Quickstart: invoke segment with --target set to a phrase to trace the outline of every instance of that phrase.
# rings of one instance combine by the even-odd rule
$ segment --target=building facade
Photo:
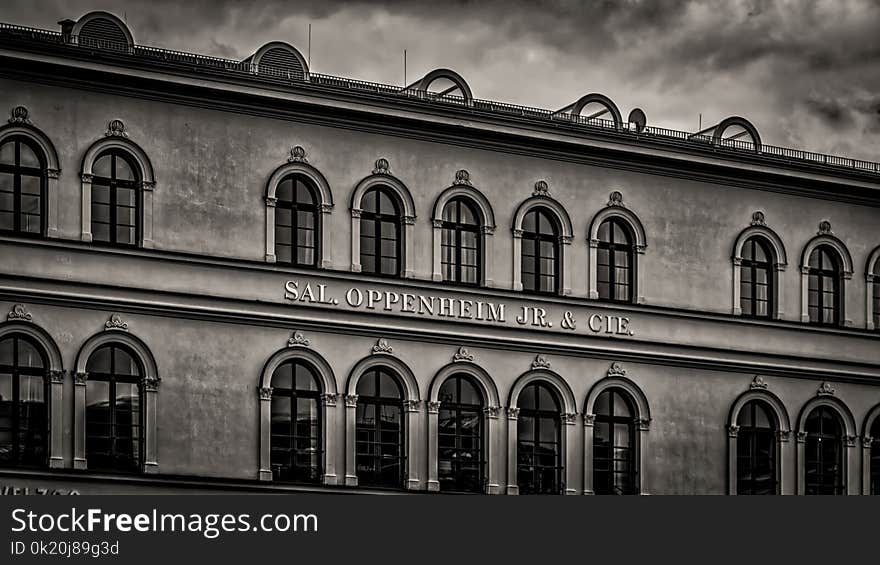
[[[11,114],[0,130],[0,464],[0,482],[6,490],[101,492],[188,492],[193,489],[346,492],[457,492],[499,494],[877,494],[880,490],[880,170],[879,164],[767,146],[749,121],[734,116],[700,133],[651,128],[638,108],[625,119],[609,98],[593,93],[556,112],[475,99],[463,77],[442,68],[403,88],[311,73],[302,55],[288,43],[270,42],[242,62],[139,46],[123,21],[95,11],[52,31],[0,24],[0,106]]]

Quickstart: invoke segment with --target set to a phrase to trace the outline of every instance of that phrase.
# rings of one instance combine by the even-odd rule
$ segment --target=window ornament
[[[114,313],[110,317],[105,323],[105,330],[128,330],[128,324],[124,322],[119,314]]]
[[[729,426],[728,427],[728,434],[730,438],[734,438],[738,437],[738,432],[741,426],[737,425],[731,425]]]
[[[29,113],[28,109],[24,106],[17,106],[11,109],[11,116],[8,121],[13,124],[24,124],[31,125],[31,122],[29,118]]]
[[[294,331],[292,335],[288,340],[288,347],[301,346],[308,347],[310,344],[310,340],[304,336],[304,334],[300,331]]]
[[[483,409],[483,413],[489,418],[494,419],[498,418],[501,407],[497,406],[489,406]]]
[[[297,162],[300,163],[308,163],[305,150],[302,146],[298,145],[290,148],[290,155],[287,162],[292,163]]]
[[[827,220],[822,220],[819,224],[819,231],[816,233],[819,235],[829,235],[833,234],[832,229],[831,222]]]
[[[868,449],[872,447],[873,439],[871,436],[865,436],[863,437],[862,438],[862,443],[864,448],[868,448]]]
[[[626,376],[626,371],[618,362],[613,362],[607,371],[606,375],[610,378],[614,377],[618,378]]]
[[[474,362],[474,355],[470,353],[466,347],[460,347],[457,352],[453,356],[453,362],[463,362],[465,361],[470,362]]]
[[[428,413],[436,414],[440,412],[439,411],[441,405],[441,401],[426,401],[427,409]]]
[[[83,173],[81,176],[81,181],[84,183],[92,183],[93,181],[94,175],[90,173]]]
[[[27,309],[24,304],[15,304],[10,311],[7,316],[7,321],[32,321],[32,315]]]
[[[821,384],[818,388],[817,393],[818,396],[832,396],[835,394],[835,390],[830,383],[826,381]]]
[[[154,376],[148,375],[141,378],[141,385],[146,392],[157,392],[161,379],[159,376]]]
[[[544,180],[538,180],[534,186],[533,196],[541,196],[548,197],[550,196],[548,183]]]
[[[543,369],[550,369],[551,365],[548,359],[544,355],[538,354],[535,358],[531,365],[532,370]]]
[[[273,387],[260,387],[258,390],[259,396],[261,400],[267,401],[271,400],[273,391]]]
[[[372,348],[372,354],[393,354],[393,349],[388,340],[384,338],[380,338],[377,342]]]
[[[778,430],[777,432],[777,436],[780,442],[788,442],[790,438],[791,432],[790,430]]]
[[[421,404],[421,400],[404,400],[403,404],[405,412],[418,412]]]
[[[767,390],[768,385],[764,378],[759,375],[756,375],[750,385],[750,389],[756,389]]]
[[[321,398],[324,406],[331,407],[335,407],[338,399],[340,395],[333,393],[322,393]]]
[[[806,431],[798,431],[796,437],[796,441],[799,443],[806,443],[806,441],[808,434]]]
[[[608,207],[625,207],[622,194],[620,191],[614,191],[610,193],[609,200],[607,204]]]
[[[763,211],[758,210],[754,212],[753,211],[751,225],[754,226],[766,226],[765,215]]]
[[[115,119],[110,121],[108,125],[108,129],[105,133],[105,136],[110,137],[121,137],[125,138],[130,137],[123,122],[119,119]]]
[[[79,371],[74,373],[74,384],[77,386],[85,386],[88,379],[88,373],[86,372]]]
[[[560,415],[562,423],[566,425],[574,425],[576,420],[576,413],[562,413]]]
[[[594,426],[595,422],[596,415],[594,414],[584,414],[583,417],[584,425],[590,427]]]
[[[470,176],[468,171],[464,169],[460,169],[455,174],[455,178],[453,184],[455,186],[473,186],[470,180]]]
[[[355,395],[345,395],[344,398],[345,406],[348,408],[356,408],[357,405],[358,395],[354,394]]]
[[[389,175],[391,174],[389,161],[385,158],[380,158],[376,160],[374,170],[371,172],[375,175]]]
[[[516,407],[508,407],[507,410],[507,415],[509,420],[513,420],[514,421],[518,420],[519,414],[520,412],[520,408]]]
[[[639,418],[636,422],[640,431],[648,431],[650,428],[651,418]]]
[[[852,435],[848,435],[846,436],[845,437],[845,442],[848,448],[849,447],[854,447],[856,446],[857,436]]]

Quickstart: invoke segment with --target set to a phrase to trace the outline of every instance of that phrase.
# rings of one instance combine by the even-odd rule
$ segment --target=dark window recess
[[[810,495],[845,495],[844,460],[844,427],[839,415],[836,411],[826,406],[821,406],[814,409],[807,418],[805,427],[807,434],[805,448],[805,494]]]
[[[313,267],[317,266],[319,258],[320,218],[318,211],[317,189],[311,181],[299,175],[291,175],[284,178],[276,188],[275,235],[275,250],[277,263]]]
[[[0,233],[10,233],[21,236],[38,237],[45,234],[47,172],[45,159],[41,151],[26,138],[12,135],[0,144]]]
[[[470,376],[462,375],[455,375],[448,378],[441,387],[439,393],[440,406],[438,417],[438,474],[441,491],[485,492],[484,423],[483,400],[478,388]]]
[[[742,249],[742,262],[740,268],[740,303],[742,315],[757,318],[771,318],[774,309],[773,302],[775,293],[774,288],[775,283],[773,275],[772,253],[763,238],[752,237],[745,242]]]
[[[735,424],[739,427],[737,434],[736,472],[737,476],[737,494],[748,495],[773,495],[778,493],[777,474],[777,436],[778,426],[775,418],[770,409],[764,402],[753,400],[743,406]]]
[[[123,472],[138,472],[142,467],[143,443],[143,425],[142,398],[140,383],[143,375],[143,368],[131,350],[120,344],[111,344],[102,347],[93,352],[87,363],[86,400],[86,453],[88,468],[92,470]]]
[[[562,455],[560,402],[556,394],[548,385],[541,382],[533,382],[525,387],[519,395],[518,403],[519,413],[517,425],[517,483],[521,494],[561,494],[563,489],[562,478]]]
[[[841,287],[842,273],[836,251],[831,247],[823,245],[813,250],[809,256],[808,273],[808,310],[810,323],[822,325],[840,325],[842,316],[842,296]]]
[[[629,395],[617,389],[610,389],[603,392],[598,396],[594,406],[595,418],[593,430],[593,480],[595,493],[621,495],[637,494],[636,433],[636,413]]]
[[[405,427],[403,407],[403,390],[396,376],[389,370],[381,367],[368,370],[358,380],[355,436],[356,468],[359,486],[403,487],[405,478]]]
[[[553,294],[560,291],[561,266],[560,255],[560,231],[557,221],[549,210],[541,207],[535,207],[525,214],[522,225],[521,256],[521,279],[524,291]]]
[[[271,381],[272,392],[271,409],[271,453],[270,458],[273,480],[280,481],[318,483],[322,480],[322,436],[323,430],[320,399],[321,391],[316,373],[309,365],[297,360],[291,360],[280,365],[273,373]]]
[[[111,150],[100,155],[95,161],[92,168],[91,207],[91,228],[93,241],[122,246],[139,246],[142,235],[141,214],[142,203],[141,178],[138,168],[126,153],[115,150]]]
[[[467,198],[456,198],[447,203],[443,210],[441,240],[441,262],[444,281],[473,285],[479,285],[481,281],[482,259],[482,242],[480,224],[480,217],[475,207]]]
[[[396,196],[391,189],[381,186],[368,189],[364,194],[361,204],[362,208],[360,224],[360,259],[363,273],[390,276],[400,276],[402,272],[402,244],[401,231],[402,227],[401,206]]]
[[[0,339],[0,466],[19,467],[45,467],[48,462],[48,407],[47,360],[40,346],[29,337],[18,334],[10,334]]]
[[[631,302],[633,298],[633,275],[635,270],[633,237],[629,226],[623,221],[617,218],[610,218],[601,223],[598,230],[597,263],[597,290],[600,299],[618,302]]]

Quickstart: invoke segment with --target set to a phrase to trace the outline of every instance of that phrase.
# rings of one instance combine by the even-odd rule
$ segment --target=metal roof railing
[[[716,139],[711,135],[648,126],[639,131],[634,124],[617,124],[613,121],[538,108],[480,99],[469,100],[461,97],[323,74],[293,72],[289,69],[260,64],[258,69],[247,60],[239,61],[153,47],[114,42],[88,37],[80,37],[29,27],[0,23],[0,41],[6,39],[43,44],[53,44],[65,49],[88,52],[97,56],[130,57],[132,61],[152,63],[190,70],[230,75],[247,76],[254,80],[304,87],[316,87],[376,95],[404,100],[411,100],[436,105],[447,105],[476,114],[482,113],[557,124],[565,123],[587,130],[615,133],[632,139],[676,144],[680,146],[700,147],[737,153],[755,155],[778,162],[797,163],[857,171],[863,173],[880,174],[880,163],[763,144],[758,147],[752,142],[735,139]]]

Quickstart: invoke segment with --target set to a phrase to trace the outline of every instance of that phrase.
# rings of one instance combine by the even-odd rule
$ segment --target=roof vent
[[[261,47],[251,56],[243,61],[250,64],[252,72],[261,75],[288,79],[303,80],[307,78],[308,72],[308,65],[300,52],[292,46],[284,42],[277,41],[266,44]]]
[[[114,15],[106,12],[91,12],[81,17],[73,26],[71,31],[77,43],[84,46],[124,51],[128,51],[133,45],[134,41],[131,33],[123,21]],[[64,32],[65,22],[61,22],[62,26],[62,33]]]

